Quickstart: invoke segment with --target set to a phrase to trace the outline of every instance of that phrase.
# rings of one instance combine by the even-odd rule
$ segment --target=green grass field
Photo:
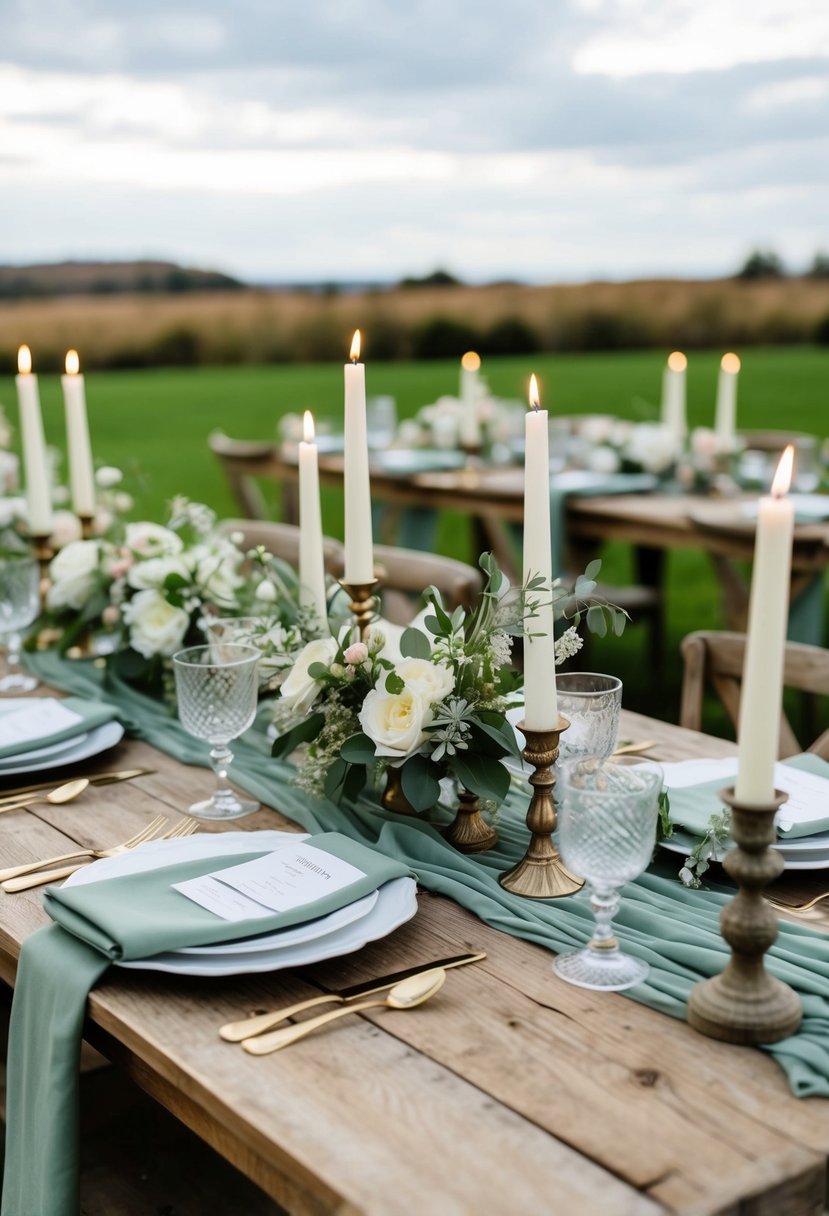
[[[280,415],[309,408],[336,427],[342,412],[342,368],[337,364],[96,372],[87,378],[87,400],[96,461],[124,467],[136,499],[136,514],[161,519],[166,501],[177,492],[208,503],[223,515],[236,513],[220,471],[206,446],[207,434],[217,427],[238,438],[272,438]],[[656,417],[664,355],[656,352],[630,352],[615,354],[538,356],[487,360],[483,368],[494,394],[524,399],[530,371],[538,372],[544,404],[552,413],[607,412],[638,419]],[[714,581],[704,554],[686,552],[670,554],[668,614],[671,651],[663,691],[652,689],[645,663],[642,631],[633,627],[621,641],[597,643],[591,660],[601,669],[617,672],[626,681],[626,704],[676,720],[679,676],[678,642],[690,629],[721,625]],[[739,423],[742,427],[799,430],[827,435],[829,415],[829,349],[804,347],[751,349],[744,356],[739,388]],[[367,367],[367,393],[395,395],[401,418],[442,394],[457,392],[457,363],[448,361],[416,364],[378,363]],[[693,353],[688,373],[688,410],[690,426],[712,424],[720,352]],[[42,377],[40,387],[48,442],[63,445],[63,413],[58,377]],[[441,528],[440,548],[453,555],[469,559],[465,529],[452,519]],[[333,535],[342,534],[341,496],[328,492],[323,502],[324,528]],[[629,555],[619,548],[607,552],[603,578],[620,582],[627,576]],[[12,421],[17,417],[13,379],[0,380],[0,400]]]

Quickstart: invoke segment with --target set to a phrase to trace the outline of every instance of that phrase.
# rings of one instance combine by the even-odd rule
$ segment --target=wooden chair
[[[469,609],[475,605],[482,588],[481,573],[473,567],[454,559],[391,546],[375,545],[374,550],[376,571],[381,582],[383,616],[396,624],[407,624],[416,613],[423,592],[430,584],[438,587],[449,610],[459,606]],[[220,530],[226,534],[242,532],[244,547],[251,548],[261,544],[275,556],[296,565],[299,553],[299,527],[290,524],[242,519],[230,519],[220,523]],[[332,538],[324,538],[324,560],[326,572],[336,578],[342,577],[344,570],[344,548],[341,542]]]
[[[256,480],[257,476],[268,476],[269,465],[274,453],[274,445],[266,442],[236,440],[230,438],[221,431],[214,431],[208,438],[209,447],[220,463],[225,474],[232,494],[246,519],[266,519],[270,513],[268,506]]]
[[[742,674],[746,637],[744,633],[698,631],[686,636],[681,645],[684,667],[680,714],[680,725],[693,730],[701,730],[703,696],[706,682],[710,682],[736,729],[738,721]],[[812,698],[829,697],[829,651],[816,646],[791,642],[786,645],[784,664],[784,687],[801,691]],[[778,759],[804,751],[784,713],[781,719]],[[829,729],[823,729],[806,750],[829,760]]]

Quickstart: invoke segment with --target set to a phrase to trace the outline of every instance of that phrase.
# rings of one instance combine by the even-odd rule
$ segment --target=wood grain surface
[[[706,1040],[681,1023],[617,994],[595,994],[572,987],[552,976],[549,952],[493,930],[444,897],[422,892],[417,916],[390,936],[350,956],[294,971],[247,977],[205,979],[112,970],[90,998],[87,1037],[152,1096],[292,1213],[460,1214],[648,1216],[659,1213],[797,1216],[822,1212],[829,1137],[829,1100],[792,1098],[782,1070],[761,1052]],[[204,769],[187,768],[140,742],[124,742],[87,771],[146,765],[158,772],[117,786],[91,788],[74,803],[0,816],[0,864],[9,865],[67,851],[73,842],[103,848],[131,834],[159,812],[180,818],[190,802],[209,793],[213,777]],[[436,1000],[407,1014],[374,1010],[341,1022],[283,1052],[257,1059],[218,1039],[217,1028],[228,1020],[469,948],[486,950],[485,962],[451,973]],[[734,745],[625,712],[620,733],[630,739],[657,739],[654,754],[668,760],[733,754]],[[0,976],[12,984],[21,942],[46,920],[39,891],[0,896]],[[786,899],[804,898],[829,878],[819,874],[785,876],[778,888]],[[277,809],[264,809],[231,828],[286,827]],[[820,912],[811,922],[829,928],[829,918]]]

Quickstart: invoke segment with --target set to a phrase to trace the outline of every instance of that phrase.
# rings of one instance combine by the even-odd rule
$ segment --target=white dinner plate
[[[429,472],[450,471],[463,467],[465,460],[464,454],[459,452],[427,449],[391,449],[383,452],[372,452],[370,458],[370,463],[380,471],[392,475],[396,474],[405,475]]]
[[[61,753],[83,742],[88,738],[89,732],[85,732],[53,744],[0,758],[0,774],[10,766],[17,766],[21,764],[30,764],[44,758]]]
[[[366,910],[366,899],[357,900],[349,909],[362,905],[356,918],[334,929],[336,912],[298,927],[315,936],[286,945],[288,930],[234,943],[223,943],[218,947],[201,946],[201,953],[167,952],[147,959],[115,964],[124,968],[203,976],[217,976],[271,971],[308,964],[356,951],[368,942],[385,936],[414,915],[417,909],[415,880],[406,877],[391,880],[375,892],[372,906]],[[277,848],[289,834],[295,841],[307,836],[270,831],[236,832],[189,837],[179,840],[150,842],[127,853],[99,861],[78,871],[64,885],[75,885],[154,868],[159,865],[161,854],[164,864],[172,864],[199,856],[219,858],[263,848]],[[279,938],[279,944],[267,942],[266,938]],[[263,947],[259,950],[253,948],[257,942]]]
[[[802,837],[791,840],[777,840],[772,847],[778,851],[783,858],[786,870],[816,870],[829,868],[829,832],[809,837]],[[698,838],[690,834],[675,830],[672,838],[660,840],[660,845],[667,850],[685,856],[690,854],[698,842]],[[724,849],[717,860],[722,861]]]
[[[26,761],[14,756],[15,764],[0,768],[0,777],[32,773],[72,764],[98,754],[113,747],[124,737],[124,727],[116,721],[111,721],[94,728],[86,734],[71,741],[72,746],[50,755],[38,759]]]

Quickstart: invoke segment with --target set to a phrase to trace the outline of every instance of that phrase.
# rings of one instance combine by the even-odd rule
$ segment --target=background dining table
[[[762,1052],[703,1039],[685,1024],[616,994],[595,994],[554,979],[548,951],[489,928],[445,897],[423,892],[415,920],[355,954],[295,971],[212,979],[112,970],[90,997],[86,1037],[142,1088],[288,1209],[298,1213],[585,1213],[708,1213],[822,1213],[829,1139],[829,1099],[793,1097],[781,1068]],[[126,838],[161,811],[175,821],[195,795],[208,792],[212,777],[135,740],[123,742],[98,768],[148,767],[156,772],[115,786],[91,788],[75,803],[0,815],[0,855],[10,865],[70,850],[72,843],[101,848]],[[218,1039],[218,1027],[226,1021],[468,949],[487,951],[485,961],[449,974],[442,993],[423,1008],[403,1013],[369,1011],[275,1055],[257,1059]],[[20,945],[46,919],[39,890],[0,896],[0,977],[13,986]],[[625,737],[656,740],[653,754],[664,759],[728,755],[734,745],[626,712],[620,729]],[[821,889],[821,872],[784,876],[779,889],[787,900]],[[231,826],[248,830],[290,826],[277,810],[267,808]],[[829,916],[811,922],[829,928]]]

